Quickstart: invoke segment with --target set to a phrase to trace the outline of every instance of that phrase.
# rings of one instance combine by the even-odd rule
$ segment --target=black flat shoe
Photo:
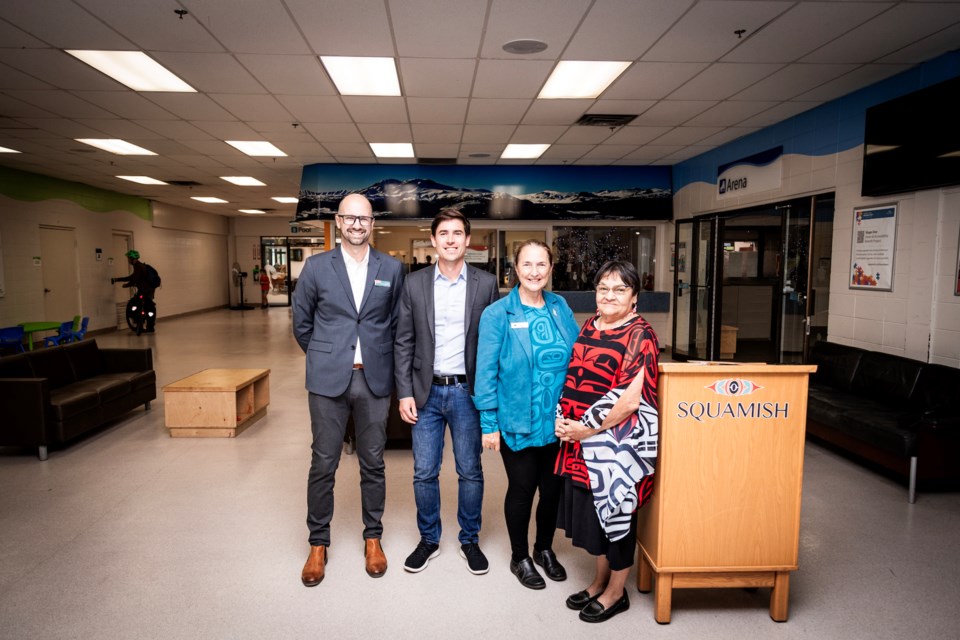
[[[522,585],[528,588],[537,590],[545,588],[545,582],[543,578],[536,569],[531,558],[529,556],[518,562],[511,561],[510,567],[511,571],[518,579]]]
[[[593,596],[590,596],[588,590],[584,590],[573,594],[566,599],[566,605],[569,609],[576,610],[581,610],[589,604],[595,601],[602,591]]]
[[[604,608],[602,604],[595,600],[586,606],[579,614],[580,619],[586,622],[593,623],[603,622],[611,618],[620,613],[629,609],[629,598],[625,589],[623,595],[612,605],[608,608]]]
[[[566,580],[567,576],[565,569],[559,562],[556,556],[552,550],[546,550],[542,551],[535,551],[533,557],[534,563],[542,567],[547,577],[554,581],[562,581]]]

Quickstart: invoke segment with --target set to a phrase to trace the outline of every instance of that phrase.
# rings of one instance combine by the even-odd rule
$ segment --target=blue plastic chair
[[[0,328],[0,349],[11,348],[18,352],[24,352],[25,348],[23,343],[24,331],[23,327],[19,326]]]
[[[60,324],[58,335],[44,338],[44,345],[47,347],[57,345],[65,344],[71,341],[73,333],[73,321],[71,320]]]
[[[82,340],[85,336],[87,329],[89,321],[89,317],[83,317],[82,321],[80,324],[79,329],[73,330],[71,332],[71,341],[78,341]],[[72,324],[75,328],[76,323]]]

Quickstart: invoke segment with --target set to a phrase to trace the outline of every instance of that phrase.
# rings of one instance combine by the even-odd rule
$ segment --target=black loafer
[[[510,567],[512,572],[518,579],[522,585],[528,588],[537,590],[545,588],[545,582],[543,578],[536,569],[531,558],[528,556],[519,562],[511,561]]]
[[[625,589],[623,595],[614,604],[607,608],[595,600],[586,606],[579,614],[579,618],[585,622],[594,623],[604,622],[618,614],[629,609],[629,598]]]
[[[569,609],[576,610],[581,610],[589,604],[595,601],[602,591],[593,596],[590,596],[588,590],[584,590],[573,594],[566,599],[566,605]]]
[[[546,550],[542,551],[535,551],[533,557],[534,562],[543,568],[547,577],[554,581],[562,581],[566,580],[567,576],[565,569],[559,562],[556,556],[552,550]]]

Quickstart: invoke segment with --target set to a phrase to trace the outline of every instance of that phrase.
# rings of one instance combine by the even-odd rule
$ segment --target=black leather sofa
[[[100,349],[94,339],[0,358],[0,446],[37,447],[40,460],[47,460],[49,447],[65,443],[116,418],[140,405],[149,411],[151,401],[156,398],[156,376],[153,369],[151,349]]]
[[[927,486],[954,486],[960,482],[960,389],[960,369],[925,363],[897,356],[821,341],[812,346],[810,362],[818,367],[810,382],[807,415],[807,435],[830,444],[858,458],[869,461],[908,479],[908,501],[914,503],[918,483]]]

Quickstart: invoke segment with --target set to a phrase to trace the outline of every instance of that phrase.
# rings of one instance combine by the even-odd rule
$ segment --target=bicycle
[[[148,327],[152,326],[152,321],[156,316],[156,306],[153,300],[145,295],[138,289],[136,289],[126,304],[126,321],[129,328],[138,336]],[[111,285],[116,281],[111,278]]]

